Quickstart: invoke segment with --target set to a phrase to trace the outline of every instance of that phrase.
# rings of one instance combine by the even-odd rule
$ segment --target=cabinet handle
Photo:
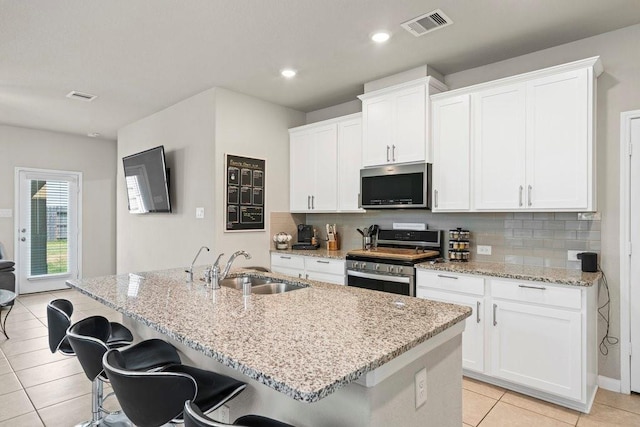
[[[396,146],[394,145],[392,145],[392,161],[394,162],[396,161],[395,152]]]
[[[493,326],[497,326],[497,319],[496,314],[497,308],[497,304],[493,304]]]
[[[388,145],[386,146],[387,150],[387,162],[391,161],[390,160],[390,146]]]
[[[436,190],[438,189],[434,190],[434,199],[435,197],[434,205],[436,209],[438,206],[438,190]]]
[[[476,312],[476,319],[477,323],[480,323],[481,319],[480,318],[480,308],[481,304],[478,300],[476,304],[477,305]]]
[[[311,203],[310,199],[311,201],[311,196],[308,196],[308,208],[310,211],[311,207]]]
[[[317,263],[330,264],[330,261],[326,261],[318,260],[316,261]]]
[[[302,278],[302,273],[300,273],[298,274],[299,278]]]
[[[306,274],[305,277],[307,279],[309,279],[309,274]]]
[[[529,286],[527,285],[519,285],[520,288],[536,289],[539,290],[546,290],[546,287]]]
[[[291,259],[291,257],[289,256],[280,256],[281,259]]]
[[[527,194],[528,202],[528,206],[532,206],[532,186],[530,185],[528,185],[528,196]]]
[[[457,280],[458,278],[459,277],[444,275],[438,274],[438,277],[443,278],[453,279]]]
[[[519,206],[522,207],[523,205],[523,198],[522,200],[523,194],[523,186],[519,186]]]
[[[311,209],[315,209],[315,197],[313,194],[311,197]]]

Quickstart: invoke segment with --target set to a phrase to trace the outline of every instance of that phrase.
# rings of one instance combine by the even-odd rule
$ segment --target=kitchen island
[[[249,384],[248,389],[229,404],[232,420],[243,414],[254,413],[274,417],[298,426],[386,426],[394,424],[405,426],[461,426],[461,334],[471,310],[462,306],[264,273],[244,272],[254,276],[268,276],[280,281],[302,285],[304,288],[280,294],[243,297],[242,291],[224,287],[215,291],[205,287],[201,281],[186,284],[184,270],[175,269],[68,281],[68,285],[122,313],[124,322],[140,338],[162,337],[177,346],[184,362],[232,376]],[[415,374],[425,368],[427,372],[426,402],[417,408],[414,381]],[[202,270],[196,270],[194,276],[202,277]]]

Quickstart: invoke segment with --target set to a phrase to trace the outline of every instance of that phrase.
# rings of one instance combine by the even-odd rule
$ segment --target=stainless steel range
[[[422,231],[410,230],[391,230],[379,229],[377,237],[377,248],[348,251],[346,258],[347,274],[347,285],[369,289],[411,296],[415,296],[415,264],[441,257],[443,237],[441,230],[426,230]]]

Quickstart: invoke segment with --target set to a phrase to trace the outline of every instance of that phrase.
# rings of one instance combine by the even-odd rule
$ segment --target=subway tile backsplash
[[[390,228],[393,222],[427,223],[429,228],[447,230],[460,227],[471,231],[471,259],[480,262],[502,262],[538,266],[580,269],[580,261],[567,261],[567,250],[600,251],[600,220],[579,220],[577,213],[457,213],[448,214],[419,211],[388,210],[390,211],[369,211],[363,214],[307,214],[305,221],[317,228],[323,244],[325,223],[337,224],[341,239],[341,249],[347,250],[361,247],[361,238],[355,229],[375,224],[383,228]],[[476,251],[477,245],[492,245],[492,255],[478,255]],[[444,233],[445,239],[445,251],[448,246],[448,233]]]

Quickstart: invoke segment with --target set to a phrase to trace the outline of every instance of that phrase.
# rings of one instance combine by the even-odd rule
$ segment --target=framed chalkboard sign
[[[265,199],[265,160],[225,154],[226,176],[225,195],[226,223],[225,231],[256,231],[265,229],[265,211],[264,207]]]

